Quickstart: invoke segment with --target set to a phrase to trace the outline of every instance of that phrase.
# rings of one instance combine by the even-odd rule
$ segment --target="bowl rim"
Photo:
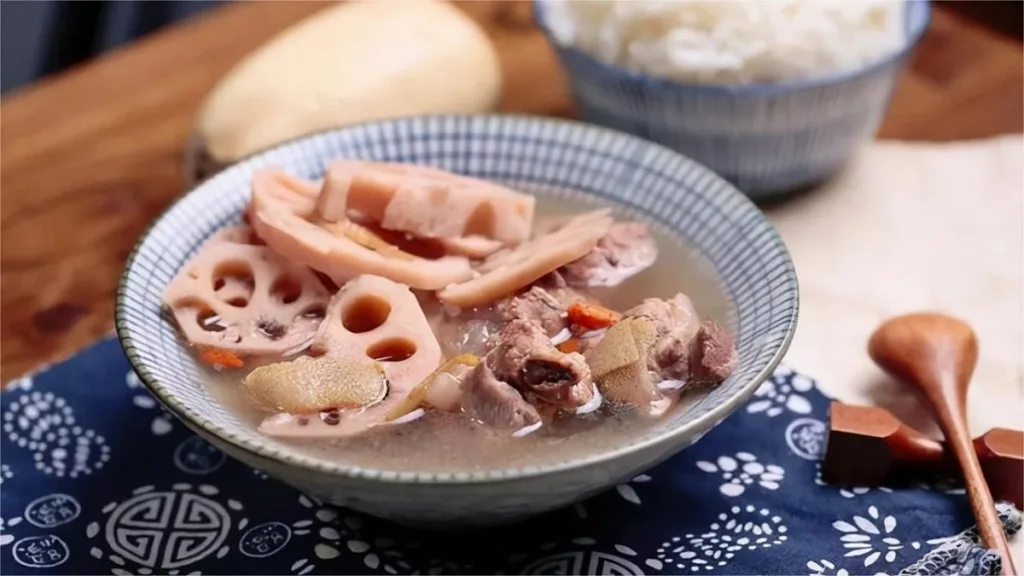
[[[905,0],[908,13],[917,5],[921,11],[921,18],[915,22],[908,22],[909,31],[906,41],[901,48],[879,59],[859,67],[810,78],[773,83],[723,84],[705,84],[682,82],[630,70],[607,63],[578,48],[560,43],[547,22],[546,5],[558,0],[532,0],[534,21],[544,34],[550,44],[555,50],[580,60],[618,81],[640,84],[647,90],[660,89],[671,92],[698,92],[710,96],[749,97],[763,97],[814,89],[829,85],[844,83],[862,78],[903,59],[914,49],[930,26],[932,15],[931,0]]]
[[[794,337],[800,309],[799,284],[791,254],[775,227],[748,197],[709,168],[671,149],[629,134],[579,121],[516,113],[422,115],[367,121],[314,132],[293,138],[255,152],[221,168],[177,197],[147,226],[133,247],[127,259],[117,287],[114,312],[116,336],[130,365],[150,394],[189,428],[200,431],[255,458],[269,460],[288,467],[338,477],[400,485],[491,485],[553,475],[586,468],[674,440],[691,432],[698,436],[716,426],[740,407],[765,380],[769,379],[785,355]],[[780,265],[793,291],[792,312],[786,320],[785,333],[768,362],[741,388],[705,413],[684,424],[644,439],[580,457],[538,467],[529,466],[469,472],[435,473],[424,479],[419,471],[399,471],[368,468],[316,458],[295,450],[285,451],[237,437],[217,424],[194,414],[148,370],[136,353],[126,307],[129,278],[142,248],[165,217],[206,183],[215,179],[218,175],[260,155],[268,154],[301,141],[379,124],[462,118],[506,122],[517,120],[558,126],[572,130],[585,130],[617,138],[626,138],[682,158],[704,169],[713,179],[721,182],[744,204],[760,213],[767,230],[765,242],[774,244],[779,251]]]

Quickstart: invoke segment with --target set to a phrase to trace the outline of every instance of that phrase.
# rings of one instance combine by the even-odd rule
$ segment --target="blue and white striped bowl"
[[[639,138],[580,123],[518,116],[445,116],[407,118],[347,127],[292,141],[252,156],[212,176],[169,208],[142,237],[126,265],[116,300],[116,328],[127,357],[148,389],[185,424],[228,454],[320,498],[389,519],[418,524],[497,523],[564,506],[635,475],[685,448],[743,404],[771,373],[787,349],[796,324],[798,304],[797,279],[786,247],[761,212],[742,194],[700,164]],[[695,405],[676,412],[629,443],[542,466],[446,473],[373,469],[348,465],[296,450],[292,445],[260,435],[252,425],[212,399],[201,380],[198,366],[161,313],[161,295],[170,281],[208,236],[238,221],[250,197],[252,174],[259,168],[275,166],[303,178],[321,178],[330,161],[341,158],[420,163],[499,182],[538,196],[569,199],[583,210],[601,200],[613,205],[621,217],[645,220],[680,244],[663,247],[663,257],[685,260],[681,250],[695,250],[712,263],[732,310],[720,317],[736,337],[740,361],[736,373]]]
[[[806,81],[772,84],[730,85],[693,85],[655,78],[609,65],[575,48],[559,45],[548,24],[546,7],[553,0],[534,0],[535,19],[548,36],[567,72],[580,116],[584,121],[627,132],[664,145],[705,164],[756,200],[820,182],[839,172],[861,144],[873,137],[887,110],[895,86],[908,55],[929,25],[931,4],[926,0],[908,0],[906,8],[906,47],[882,60],[861,69]]]

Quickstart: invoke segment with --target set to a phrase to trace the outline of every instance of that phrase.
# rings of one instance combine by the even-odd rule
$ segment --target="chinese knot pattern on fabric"
[[[948,544],[973,523],[962,490],[953,485],[880,488],[838,488],[821,482],[819,460],[824,448],[828,401],[809,378],[781,367],[748,404],[690,448],[652,470],[587,501],[514,526],[457,535],[416,531],[326,505],[237,462],[197,437],[159,407],[131,371],[116,341],[107,339],[67,361],[17,381],[2,394],[2,462],[0,466],[0,569],[3,574],[485,574],[896,574],[922,560],[927,553]]]

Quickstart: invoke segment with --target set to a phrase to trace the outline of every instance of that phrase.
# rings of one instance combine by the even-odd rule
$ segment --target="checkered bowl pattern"
[[[774,84],[734,85],[690,85],[647,76],[611,66],[575,48],[559,45],[548,27],[546,6],[554,0],[534,0],[536,21],[547,34],[569,77],[580,119],[655,141],[706,165],[753,198],[765,198],[822,181],[838,172],[861,144],[873,137],[885,114],[904,63],[930,22],[930,3],[926,0],[908,0],[906,7],[906,47],[865,68],[808,81]]]
[[[116,329],[128,358],[151,393],[191,428],[233,456],[327,500],[389,518],[413,523],[498,522],[564,505],[661,461],[688,445],[740,406],[772,371],[788,347],[798,315],[797,279],[785,245],[758,209],[735,188],[699,164],[662,147],[628,135],[573,122],[517,116],[442,116],[406,118],[347,127],[289,142],[250,157],[212,176],[178,201],[143,235],[127,264],[117,296]],[[573,199],[582,210],[599,202],[613,204],[620,216],[645,220],[678,240],[681,249],[696,250],[712,264],[733,307],[726,322],[736,336],[741,365],[731,378],[687,410],[679,410],[629,445],[609,447],[606,452],[533,468],[447,473],[394,471],[356,467],[301,452],[287,443],[265,437],[212,399],[202,383],[195,362],[161,312],[161,296],[168,283],[208,236],[238,220],[250,196],[250,178],[257,169],[274,166],[308,179],[321,177],[330,161],[340,158],[419,163],[498,182],[535,195]]]

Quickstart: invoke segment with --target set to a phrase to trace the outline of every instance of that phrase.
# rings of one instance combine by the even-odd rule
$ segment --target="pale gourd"
[[[278,35],[231,70],[209,95],[199,110],[197,132],[206,154],[215,162],[229,163],[262,149],[303,135],[356,122],[417,114],[476,113],[492,110],[500,96],[501,76],[497,53],[483,30],[457,7],[439,0],[400,2],[367,0],[345,2],[317,13]]]

